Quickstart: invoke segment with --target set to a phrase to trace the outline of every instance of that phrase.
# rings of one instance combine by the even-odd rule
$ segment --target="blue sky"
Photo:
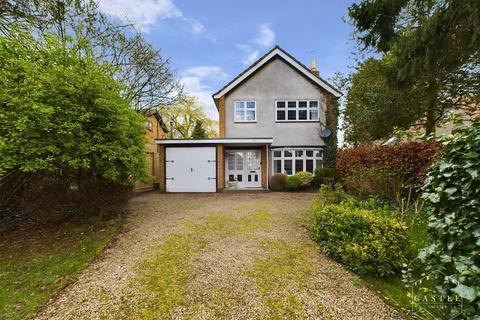
[[[354,44],[351,38],[352,27],[341,20],[347,16],[347,9],[352,1],[334,0],[276,0],[245,0],[239,1],[217,0],[100,0],[100,6],[102,10],[121,19],[135,23],[150,43],[162,50],[163,56],[171,58],[171,65],[189,93],[196,96],[211,117],[218,118],[211,95],[247,67],[252,62],[272,48],[276,43],[308,66],[312,58],[316,58],[321,76],[328,79],[337,71],[346,72],[353,63],[351,53],[354,49]]]

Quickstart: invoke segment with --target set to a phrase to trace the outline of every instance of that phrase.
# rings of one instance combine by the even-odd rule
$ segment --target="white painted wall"
[[[324,146],[324,142],[319,136],[321,129],[319,122],[275,122],[275,100],[320,100],[320,121],[325,124],[325,98],[314,84],[308,80],[295,69],[279,58],[275,58],[257,72],[249,79],[227,94],[225,101],[225,138],[273,137],[273,146]],[[255,100],[257,104],[257,123],[234,123],[234,104],[235,100]]]

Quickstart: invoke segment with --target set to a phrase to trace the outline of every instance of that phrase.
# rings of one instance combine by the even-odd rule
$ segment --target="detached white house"
[[[159,144],[160,164],[164,168],[160,183],[160,190],[168,192],[217,192],[226,189],[268,189],[268,181],[273,174],[282,172],[291,175],[299,171],[314,172],[315,168],[322,167],[325,142],[320,133],[325,129],[325,113],[329,99],[340,97],[341,93],[319,76],[315,61],[312,61],[312,68],[308,68],[282,49],[276,46],[212,96],[219,112],[219,138],[197,140],[185,139],[157,139],[155,143]]]

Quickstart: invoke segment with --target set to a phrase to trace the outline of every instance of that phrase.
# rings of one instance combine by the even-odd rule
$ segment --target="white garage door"
[[[166,192],[216,192],[216,147],[186,147],[180,148],[168,147],[166,150]]]

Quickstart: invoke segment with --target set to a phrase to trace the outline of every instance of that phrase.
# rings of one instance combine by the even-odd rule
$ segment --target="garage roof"
[[[155,142],[156,144],[165,145],[172,145],[193,144],[199,144],[197,145],[206,144],[273,144],[273,138],[212,138],[210,139],[156,139]]]

